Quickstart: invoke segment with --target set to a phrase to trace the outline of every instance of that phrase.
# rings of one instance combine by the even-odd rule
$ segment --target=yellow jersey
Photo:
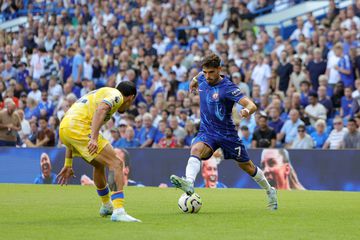
[[[110,106],[111,110],[107,114],[103,122],[107,122],[123,103],[123,97],[119,90],[116,89],[116,88],[105,87],[92,91],[82,97],[76,101],[66,113],[62,121],[61,120],[60,128],[68,127],[72,127],[81,125],[84,127],[90,127],[94,115],[99,104],[103,102]]]

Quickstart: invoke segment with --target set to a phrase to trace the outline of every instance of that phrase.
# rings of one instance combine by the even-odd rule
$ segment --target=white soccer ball
[[[190,196],[185,193],[183,194],[182,194],[178,201],[178,206],[181,211],[185,213],[196,213],[200,211],[202,205],[202,201],[199,195],[195,193]]]

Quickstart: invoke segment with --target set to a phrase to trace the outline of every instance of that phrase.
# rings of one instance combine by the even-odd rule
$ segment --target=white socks
[[[122,208],[117,208],[113,210],[113,213],[116,214],[126,214],[125,210],[122,206]]]
[[[264,189],[268,191],[269,189],[270,191],[271,187],[264,175],[263,171],[260,168],[256,167],[256,171],[254,175],[252,177],[259,186]]]
[[[201,166],[201,162],[199,158],[193,155],[191,155],[188,161],[188,163],[186,169],[186,180],[191,182],[194,183],[197,175],[199,173]]]

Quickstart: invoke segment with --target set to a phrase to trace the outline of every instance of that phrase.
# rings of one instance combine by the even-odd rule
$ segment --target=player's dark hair
[[[220,67],[220,63],[221,63],[220,57],[215,54],[211,54],[207,56],[202,60],[201,66],[203,67],[210,68],[216,68]]]
[[[127,97],[132,95],[136,96],[137,95],[137,91],[136,86],[133,82],[127,81],[123,81],[118,84],[116,88],[121,92],[124,97]]]

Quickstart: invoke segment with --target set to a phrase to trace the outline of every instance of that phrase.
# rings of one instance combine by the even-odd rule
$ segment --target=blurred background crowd
[[[189,147],[200,123],[199,97],[188,92],[190,80],[201,71],[201,59],[212,52],[218,54],[222,60],[222,73],[230,78],[248,96],[258,105],[258,112],[246,119],[240,119],[237,114],[241,107],[235,105],[233,116],[239,135],[248,147],[325,148],[360,148],[360,40],[360,0],[343,9],[338,8],[334,1],[329,1],[329,7],[325,17],[320,20],[314,17],[311,12],[294,20],[296,28],[287,39],[283,37],[279,28],[275,26],[270,33],[264,27],[255,25],[254,20],[258,15],[276,11],[301,1],[228,0],[190,1],[102,0],[66,0],[49,3],[59,11],[46,11],[49,2],[37,1],[0,0],[1,13],[5,14],[4,21],[12,21],[22,9],[28,11],[26,24],[13,31],[0,30],[0,110],[0,145],[28,147],[41,146],[61,146],[58,135],[59,122],[72,104],[89,92],[105,86],[112,87],[122,81],[132,81],[137,85],[138,93],[135,103],[129,111],[121,116],[117,114],[103,127],[102,134],[116,147],[154,147],[158,148]],[[41,14],[35,10],[42,9]]]

